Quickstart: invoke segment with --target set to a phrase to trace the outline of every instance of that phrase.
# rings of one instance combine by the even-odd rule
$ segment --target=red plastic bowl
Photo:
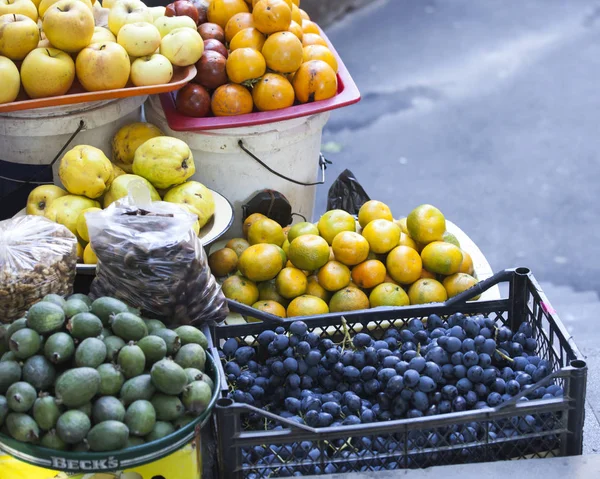
[[[197,131],[245,127],[272,123],[329,111],[357,103],[361,97],[357,87],[337,52],[325,34],[321,30],[321,35],[338,61],[338,92],[336,96],[330,99],[304,104],[296,105],[285,109],[266,112],[259,112],[230,117],[214,117],[196,118],[183,115],[176,110],[175,104],[176,92],[165,93],[160,95],[160,99],[169,127],[175,131]]]

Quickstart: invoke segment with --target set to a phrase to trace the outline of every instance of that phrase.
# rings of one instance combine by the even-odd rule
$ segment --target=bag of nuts
[[[23,316],[30,307],[48,294],[68,295],[72,293],[76,271],[77,253],[77,238],[64,226],[53,222],[43,217],[27,215],[0,221],[0,322],[9,323]]]
[[[139,308],[146,317],[160,319],[170,327],[185,325],[199,326],[205,323],[222,322],[229,312],[225,298],[208,265],[207,258],[202,245],[193,229],[197,216],[188,212],[178,205],[165,202],[151,202],[149,194],[142,199],[133,195],[130,190],[130,196],[114,203],[103,211],[86,213],[86,217],[91,244],[98,259],[96,275],[91,287],[91,297],[110,296],[126,301],[129,305]]]

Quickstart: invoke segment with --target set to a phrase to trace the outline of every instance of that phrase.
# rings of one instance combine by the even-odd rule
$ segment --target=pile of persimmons
[[[300,7],[300,0],[178,0],[170,6],[175,15],[189,15],[198,23],[198,30],[204,41],[204,53],[196,64],[197,74],[194,80],[177,93],[176,108],[182,114],[194,117],[243,115],[256,111],[269,111],[282,109],[300,104],[332,98],[338,91],[337,72],[339,63],[322,36],[319,28]]]

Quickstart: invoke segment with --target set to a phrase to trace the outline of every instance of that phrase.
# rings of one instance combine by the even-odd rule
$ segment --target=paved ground
[[[327,30],[364,96],[360,104],[333,114],[324,134],[324,147],[334,164],[328,171],[328,185],[345,168],[352,169],[372,197],[388,202],[397,216],[405,215],[415,206],[425,202],[437,205],[476,241],[495,269],[525,265],[533,269],[590,363],[588,420],[586,424],[586,452],[600,451],[599,426],[593,411],[600,411],[600,330],[596,312],[600,310],[600,262],[597,258],[599,239],[597,195],[600,172],[597,136],[600,113],[600,1],[524,0],[510,3],[502,0],[380,0]],[[316,212],[325,211],[326,188],[320,190]]]

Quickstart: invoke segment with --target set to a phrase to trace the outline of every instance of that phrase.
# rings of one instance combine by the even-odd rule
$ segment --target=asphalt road
[[[325,210],[327,187],[345,167],[353,171],[371,196],[390,204],[396,216],[403,216],[420,203],[435,204],[476,241],[495,269],[527,265],[541,281],[570,286],[579,291],[600,291],[598,184],[600,180],[598,132],[600,125],[600,1],[528,0],[382,0],[326,30],[364,96],[359,104],[333,113],[324,133],[324,148],[334,165],[328,169],[328,185],[319,189],[316,212]]]

